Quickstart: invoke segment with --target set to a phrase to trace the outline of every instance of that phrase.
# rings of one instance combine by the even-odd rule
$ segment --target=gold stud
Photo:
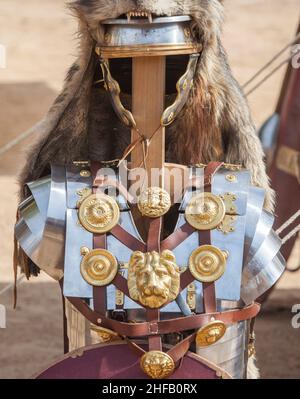
[[[142,215],[152,218],[156,218],[162,216],[168,212],[171,206],[171,199],[169,193],[163,189],[158,187],[150,187],[141,193],[138,199],[138,208]]]
[[[174,372],[175,368],[175,364],[173,359],[166,353],[159,351],[152,351],[145,353],[142,357],[140,361],[140,365],[145,374],[147,374],[150,378],[155,379],[163,379],[169,377]]]
[[[199,329],[196,336],[196,345],[201,348],[202,347],[206,347],[214,344],[220,340],[224,335],[226,332],[226,326],[222,321],[216,320],[211,321],[211,322]]]
[[[90,249],[86,247],[81,247],[81,252],[80,250],[81,256],[86,256],[90,251]]]
[[[91,176],[91,172],[88,170],[81,170],[80,175],[82,177],[83,177],[87,178]]]
[[[232,182],[232,183],[237,181],[237,177],[235,175],[231,174],[230,174],[226,176],[226,180],[230,182]]]

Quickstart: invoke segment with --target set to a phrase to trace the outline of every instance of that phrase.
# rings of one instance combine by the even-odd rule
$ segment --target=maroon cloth
[[[139,363],[139,358],[128,345],[110,345],[86,349],[82,356],[74,358],[66,357],[37,376],[36,379],[143,379],[148,378],[141,369]],[[181,365],[169,379],[217,379],[216,372],[205,365],[196,360],[192,357],[186,356],[183,360]]]
[[[295,150],[300,152],[300,68],[292,71],[290,76],[286,94],[282,106],[277,149],[272,166],[270,175],[273,187],[277,194],[276,217],[275,230],[279,227],[299,209],[300,199],[300,185],[296,177],[290,175],[278,169],[276,165],[276,161],[279,148],[283,145],[287,146]],[[297,235],[289,241],[282,247],[282,253],[287,260],[294,245]],[[288,233],[296,224],[296,223],[283,233],[284,234]]]

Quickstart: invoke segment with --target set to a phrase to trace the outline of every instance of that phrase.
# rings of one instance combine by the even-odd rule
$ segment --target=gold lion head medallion
[[[203,192],[192,197],[186,208],[185,215],[187,222],[193,227],[198,230],[210,230],[214,229],[221,223],[225,216],[225,204],[221,198],[211,193],[207,192]]]
[[[216,320],[211,322],[199,329],[196,336],[196,343],[198,347],[206,347],[214,344],[220,340],[224,335],[226,332],[226,325],[221,321]]]
[[[189,269],[192,275],[193,275],[197,281],[209,283],[218,280],[224,273],[226,268],[227,256],[229,255],[218,248],[211,245],[203,245],[194,250],[191,255],[189,259]]]
[[[155,379],[163,379],[168,377],[174,372],[175,368],[174,360],[166,353],[159,351],[151,351],[144,354],[141,359],[140,364],[142,369],[150,378]]]
[[[120,212],[119,207],[117,203],[114,199],[103,193],[96,193],[98,194],[93,194],[84,199],[81,204],[79,210],[79,219],[84,228],[90,232],[97,234],[103,234],[109,232],[112,228],[116,226],[119,220],[120,216]]]
[[[154,218],[160,217],[167,213],[171,206],[171,201],[169,193],[163,189],[158,187],[150,187],[142,192],[138,199],[138,208],[142,215],[147,217]]]
[[[178,297],[180,286],[180,273],[179,268],[176,263],[176,259],[173,253],[169,250],[165,250],[160,254],[154,251],[152,252],[144,253],[137,251],[132,254],[129,264],[128,271],[128,286],[131,299],[138,301],[147,308],[159,308]]]
[[[81,263],[81,273],[86,282],[94,286],[105,286],[110,284],[114,279],[118,271],[118,263],[116,258],[109,251],[102,249],[97,249],[89,251],[87,248],[82,248],[81,252],[84,256]]]

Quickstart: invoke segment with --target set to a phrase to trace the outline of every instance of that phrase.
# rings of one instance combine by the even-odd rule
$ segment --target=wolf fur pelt
[[[35,129],[39,140],[29,152],[26,164],[20,176],[21,198],[24,196],[23,189],[25,183],[38,178],[48,172],[49,162],[65,163],[80,159],[110,160],[120,157],[130,138],[130,132],[122,126],[114,115],[107,96],[94,86],[95,69],[99,67],[94,49],[96,43],[103,40],[103,29],[100,22],[108,18],[114,18],[133,10],[147,10],[158,15],[190,15],[193,19],[194,26],[203,45],[203,51],[197,69],[195,84],[185,107],[173,125],[167,129],[167,160],[183,164],[206,163],[210,161],[221,160],[230,163],[240,163],[251,171],[253,183],[266,189],[267,193],[265,206],[269,211],[273,210],[274,197],[265,170],[263,152],[252,121],[246,100],[238,84],[232,75],[220,38],[223,19],[223,3],[217,0],[146,0],[142,1],[122,0],[78,0],[67,4],[79,20],[79,56],[68,72],[63,90],[54,103],[45,119]]]

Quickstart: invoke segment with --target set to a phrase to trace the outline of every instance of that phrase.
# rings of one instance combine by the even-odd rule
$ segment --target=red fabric
[[[38,376],[37,379],[143,379],[148,378],[141,369],[139,363],[139,359],[135,353],[126,345],[112,345],[86,350],[81,357],[73,358],[70,357],[59,362],[55,365],[49,368]],[[217,379],[215,371],[204,365],[194,359],[189,357],[185,357],[181,365],[169,379]]]
[[[299,209],[300,197],[300,186],[297,178],[282,171],[277,168],[276,163],[279,148],[283,145],[287,146],[297,151],[300,151],[300,68],[292,70],[286,95],[282,106],[280,126],[279,127],[279,136],[277,150],[271,170],[270,174],[272,186],[276,192],[277,196],[276,214],[275,229],[279,227]],[[282,247],[282,253],[287,260],[294,246],[297,235],[289,241]],[[296,226],[295,222],[290,228],[283,233],[283,235],[287,233]]]

